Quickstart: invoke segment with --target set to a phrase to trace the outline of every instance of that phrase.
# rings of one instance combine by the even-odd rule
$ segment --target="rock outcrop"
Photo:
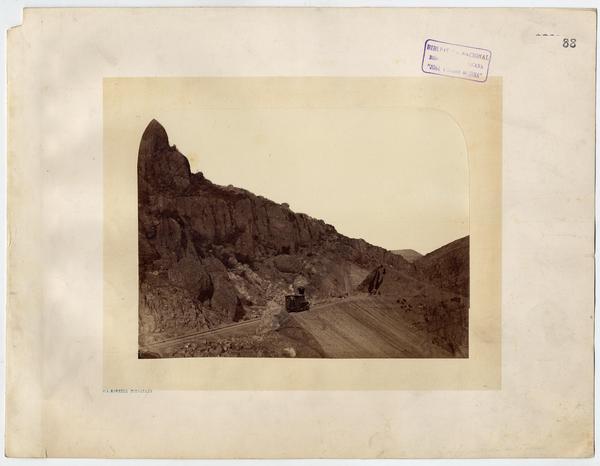
[[[351,239],[337,232],[333,226],[304,214],[292,212],[287,204],[279,204],[240,188],[216,185],[205,178],[201,172],[192,173],[187,158],[170,144],[166,130],[154,119],[143,132],[138,155],[138,214],[140,306],[140,343],[149,342],[154,338],[208,328],[258,315],[270,303],[282,304],[283,296],[301,283],[312,301],[352,293],[371,270],[380,265],[408,274],[416,274],[416,268],[402,257],[360,239]]]
[[[386,273],[386,270],[384,266],[380,265],[370,272],[368,276],[362,281],[358,287],[359,291],[367,292],[374,295],[378,293],[380,288],[384,281]]]

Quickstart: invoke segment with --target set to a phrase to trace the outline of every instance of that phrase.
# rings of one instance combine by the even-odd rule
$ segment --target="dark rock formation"
[[[191,173],[189,162],[175,147],[170,145],[166,130],[154,119],[145,130],[139,147],[138,164],[138,201],[140,313],[140,341],[147,342],[159,335],[173,335],[206,328],[242,319],[255,308],[281,302],[283,295],[297,286],[305,286],[307,294],[312,301],[351,293],[370,271],[379,265],[408,274],[415,274],[415,267],[402,257],[360,239],[352,239],[338,233],[333,226],[304,214],[292,212],[287,204],[278,204],[240,188],[219,186],[204,178],[202,173]]]
[[[359,291],[369,292],[367,293],[371,294],[377,294],[379,289],[383,283],[385,277],[386,271],[385,267],[380,265],[370,272],[368,276],[362,281],[358,288]]]

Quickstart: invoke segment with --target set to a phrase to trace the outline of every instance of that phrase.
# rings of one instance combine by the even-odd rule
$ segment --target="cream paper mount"
[[[579,457],[593,454],[593,308],[595,11],[571,9],[368,9],[201,8],[195,9],[25,9],[24,24],[9,31],[8,66],[9,94],[9,269],[7,327],[7,452],[8,456],[205,458],[384,457]],[[137,359],[137,305],[135,163],[140,135],[151,118],[192,118],[195,99],[214,99],[214,108],[224,106],[213,86],[225,86],[230,94],[247,97],[247,106],[337,105],[341,108],[380,105],[434,109],[454,120],[464,138],[470,169],[471,302],[469,359],[432,359],[317,360],[309,359]],[[329,83],[335,84],[329,93],[319,91]]]

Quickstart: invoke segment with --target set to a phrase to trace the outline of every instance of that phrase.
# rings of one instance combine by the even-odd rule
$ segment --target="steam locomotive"
[[[299,286],[297,294],[285,295],[285,307],[288,312],[297,312],[306,311],[310,309],[310,302],[306,299],[305,294],[305,289]]]

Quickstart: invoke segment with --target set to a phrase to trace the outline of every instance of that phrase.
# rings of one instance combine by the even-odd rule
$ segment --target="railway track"
[[[209,337],[242,329],[251,328],[258,325],[261,319],[259,318],[255,318],[249,320],[228,325],[208,330],[197,332],[158,341],[145,345],[139,349],[144,352],[147,351],[149,352],[167,348],[176,345],[189,342],[204,337]]]
[[[171,338],[165,339],[147,344],[139,348],[141,352],[151,352],[164,349],[184,343],[190,342],[202,337],[209,338],[218,335],[223,334],[242,329],[248,330],[254,326],[257,326],[261,319],[259,318],[261,317],[231,324],[208,330],[205,330]],[[330,305],[335,303],[319,303],[314,306],[313,311]]]

